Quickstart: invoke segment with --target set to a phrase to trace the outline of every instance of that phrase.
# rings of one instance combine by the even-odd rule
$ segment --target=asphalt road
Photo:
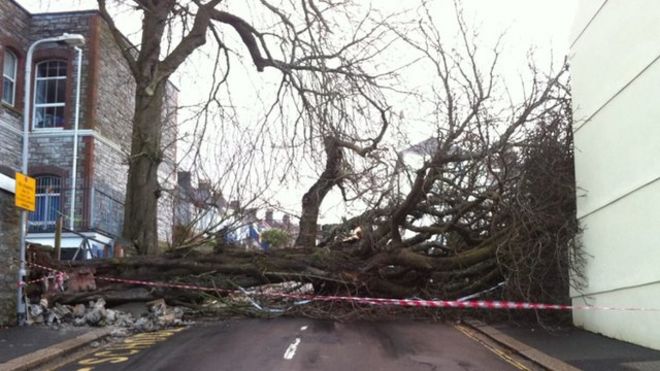
[[[517,370],[515,368],[481,345],[449,325],[407,321],[385,322],[354,322],[344,323],[303,319],[289,319],[255,320],[229,321],[193,327],[174,333],[169,333],[148,341],[132,339],[99,350],[93,354],[66,366],[63,370],[261,370],[483,370]]]

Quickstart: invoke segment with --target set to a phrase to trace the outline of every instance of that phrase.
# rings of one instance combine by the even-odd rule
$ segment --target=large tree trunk
[[[161,161],[161,136],[163,118],[162,111],[166,82],[162,82],[154,89],[153,94],[149,94],[144,86],[137,85],[136,90],[136,101],[134,114],[132,139],[124,217],[123,235],[136,249],[140,255],[155,255],[160,252],[158,244],[157,213],[158,201],[161,191],[158,179],[158,168]]]
[[[263,255],[230,248],[215,253],[197,254],[170,252],[157,257],[138,256],[119,259],[106,259],[63,263],[52,261],[41,263],[69,272],[80,270],[93,272],[98,287],[92,291],[55,293],[52,302],[78,303],[101,297],[114,303],[162,297],[169,301],[178,300],[189,302],[200,302],[208,294],[171,287],[148,287],[148,291],[135,289],[135,285],[129,282],[119,282],[114,279],[190,284],[226,290],[235,290],[237,286],[245,288],[286,281],[311,282],[318,294],[333,294],[368,295],[388,297],[407,297],[426,293],[431,297],[441,297],[451,299],[475,292],[501,280],[500,272],[495,265],[494,248],[497,244],[497,239],[488,239],[475,250],[448,257],[434,257],[421,255],[405,250],[394,252],[381,252],[372,257],[357,257],[349,253],[354,247],[347,246],[330,249],[278,249],[270,251],[266,259]],[[435,281],[431,288],[429,281],[432,277]],[[451,283],[450,291],[444,286]]]
[[[326,137],[324,141],[326,156],[326,168],[318,179],[303,196],[302,201],[302,212],[299,227],[299,233],[295,243],[296,247],[314,247],[316,244],[316,238],[318,230],[318,219],[320,207],[324,198],[334,185],[338,183],[340,179],[341,167],[343,156],[341,148],[334,137]]]

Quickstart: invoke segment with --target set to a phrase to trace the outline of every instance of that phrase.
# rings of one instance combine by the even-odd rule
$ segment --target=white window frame
[[[43,199],[43,203],[45,210],[40,210],[40,214],[35,208],[35,212],[30,214],[29,226],[45,227],[47,228],[55,225],[57,216],[52,220],[48,217],[52,214],[56,214],[62,211],[63,203],[62,177],[55,175],[46,174],[48,175],[39,175],[35,177],[37,182],[37,192],[35,196],[37,207],[42,204],[39,200]],[[59,210],[55,212],[52,211],[54,198],[57,198]],[[33,220],[34,216],[41,216],[40,220]]]
[[[32,127],[32,130],[62,130],[66,123],[61,126],[47,127],[36,127],[36,120],[37,108],[63,107],[63,119],[65,119],[66,107],[66,84],[65,87],[65,101],[61,103],[37,103],[36,98],[37,98],[38,84],[39,81],[57,80],[65,80],[65,85],[69,72],[67,62],[57,59],[50,59],[39,62],[35,66],[34,90],[33,97]],[[66,67],[64,76],[38,77],[39,66],[51,62],[65,63]]]
[[[2,102],[15,108],[16,100],[16,85],[18,70],[18,56],[12,51],[5,47],[4,49],[3,64],[3,77],[2,96],[1,98]],[[5,65],[7,61],[7,57],[8,55],[12,57],[14,61],[14,65],[13,78],[5,74]],[[8,80],[12,82],[12,92],[11,101],[6,100],[4,96],[4,80]]]

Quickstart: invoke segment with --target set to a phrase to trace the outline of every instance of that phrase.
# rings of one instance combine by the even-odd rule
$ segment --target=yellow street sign
[[[35,211],[36,185],[36,181],[35,179],[18,172],[16,173],[15,204],[18,207],[30,211]]]

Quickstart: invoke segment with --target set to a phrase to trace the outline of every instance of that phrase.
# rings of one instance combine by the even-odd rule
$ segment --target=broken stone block
[[[162,299],[157,299],[146,303],[147,309],[148,307],[149,312],[159,315],[165,312],[167,306],[164,299],[160,298]]]
[[[92,304],[90,304],[90,307],[93,307],[97,309],[105,309],[106,302],[105,301],[103,298],[99,298],[97,301]]]
[[[87,323],[88,324],[94,326],[98,325],[104,318],[103,310],[96,308],[92,309],[91,309],[85,314],[84,318]]]
[[[157,328],[154,324],[149,318],[145,317],[140,317],[142,318],[137,319],[134,324],[134,329],[138,331],[150,332],[155,330]]]
[[[50,326],[57,326],[61,325],[61,321],[62,323],[60,316],[58,315],[53,311],[52,311],[48,313],[46,323]]]
[[[71,307],[66,305],[62,305],[58,303],[56,303],[54,307],[50,310],[54,313],[61,319],[63,320],[67,320],[71,318],[73,316],[73,312]]]
[[[179,307],[175,307],[173,310],[174,315],[176,319],[182,319],[184,314],[184,313],[183,309]]]
[[[74,306],[72,310],[72,313],[74,317],[79,318],[84,316],[86,311],[86,308],[84,304],[78,304]]]
[[[106,309],[105,312],[105,319],[108,324],[111,324],[115,322],[117,318],[117,312],[111,309]]]
[[[80,318],[75,318],[73,321],[74,326],[85,326],[86,324],[87,323],[85,318],[83,317],[78,317]]]
[[[133,327],[135,321],[132,315],[127,313],[119,312],[117,312],[116,317],[115,323],[114,324],[115,326],[124,327]]]
[[[165,326],[173,324],[176,319],[174,314],[175,313],[171,312],[162,315],[157,318],[158,324],[161,326]]]
[[[30,316],[34,318],[41,315],[44,311],[42,306],[40,305],[31,304],[30,306],[29,304]]]

